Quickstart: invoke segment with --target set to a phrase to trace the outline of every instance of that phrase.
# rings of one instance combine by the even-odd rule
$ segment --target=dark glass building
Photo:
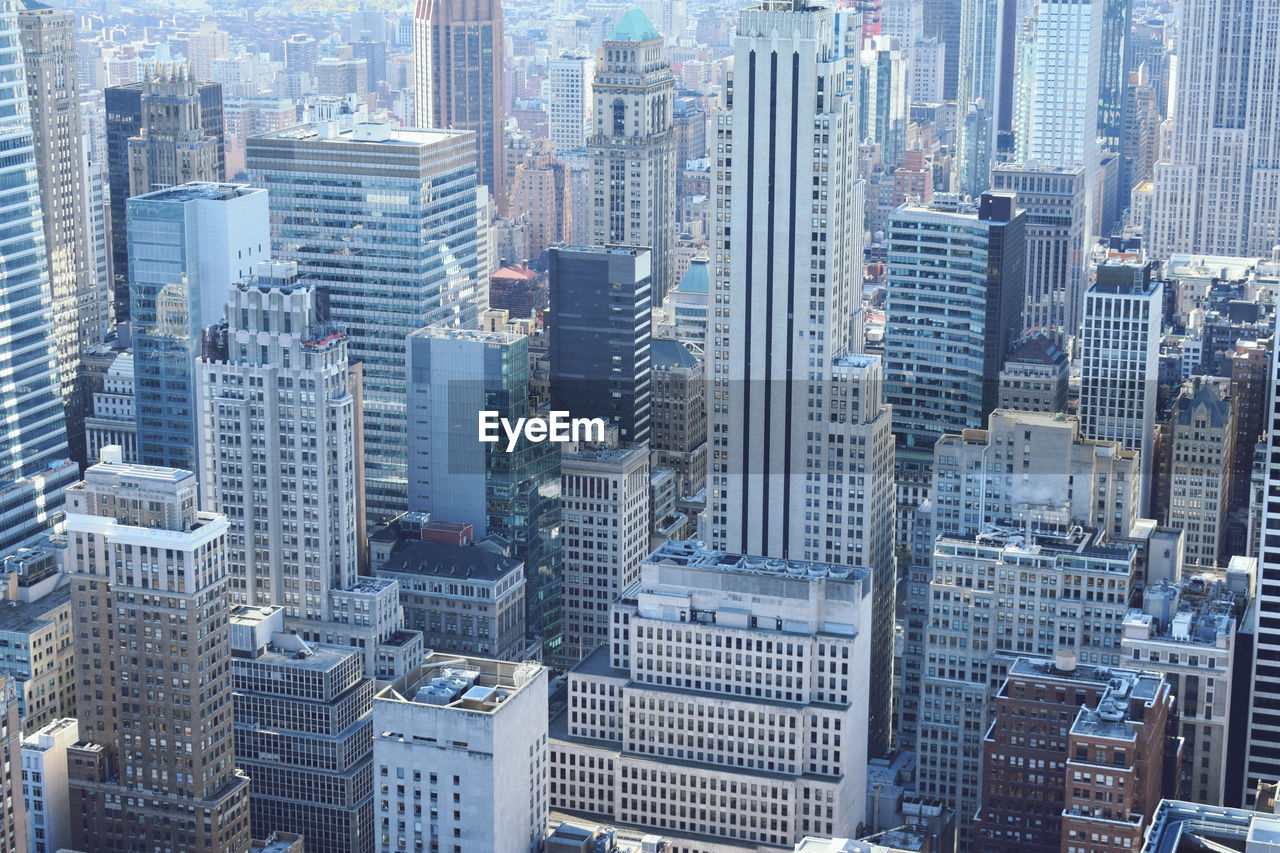
[[[550,250],[550,307],[547,313],[552,409],[568,411],[572,417],[599,417],[618,425],[622,442],[646,442],[650,435],[651,403],[650,351],[651,331],[651,254],[649,249],[611,246],[554,248]]]

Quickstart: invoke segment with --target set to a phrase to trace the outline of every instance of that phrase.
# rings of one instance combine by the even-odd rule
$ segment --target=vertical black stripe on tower
[[[791,137],[788,259],[786,367],[783,497],[782,556],[789,557],[789,526],[793,513],[790,499],[793,413],[792,409],[793,385],[797,378],[794,371],[794,322],[796,287],[796,247],[798,240],[797,227],[798,125],[800,100],[799,93],[799,52],[793,52],[791,98]]]
[[[769,123],[767,219],[767,245],[765,305],[765,350],[763,426],[762,494],[760,524],[760,548],[753,552],[763,555],[770,553],[767,547],[771,519],[769,505],[771,448],[772,399],[772,357],[774,349],[773,329],[774,309],[774,260],[776,189],[776,163],[778,92],[777,83],[778,55],[775,50],[771,55],[771,62]]]
[[[750,492],[747,465],[750,454],[751,410],[751,384],[750,379],[753,270],[752,266],[754,214],[755,138],[755,109],[756,53],[752,50],[749,55],[748,72],[747,122],[746,195],[745,251],[743,292],[739,295],[744,305],[744,336],[741,427],[742,433],[739,462],[742,468],[739,475],[740,489],[741,536],[738,546],[744,554],[748,552],[747,535],[749,528],[748,508]]]

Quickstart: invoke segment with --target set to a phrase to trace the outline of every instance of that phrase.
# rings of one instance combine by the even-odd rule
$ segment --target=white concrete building
[[[1150,508],[1150,489],[1162,314],[1162,283],[1152,280],[1152,266],[1125,262],[1098,265],[1096,282],[1086,291],[1082,325],[1081,366],[1079,413],[1082,431],[1087,438],[1116,441],[1126,449],[1139,451],[1142,487],[1137,512],[1143,517]]]
[[[592,126],[592,83],[595,73],[595,59],[585,52],[566,52],[547,62],[547,93],[549,138],[554,142],[557,151],[585,149]]]
[[[548,826],[548,670],[534,662],[510,663],[477,658],[432,654],[423,664],[374,695],[373,705],[374,753],[374,831],[379,853],[413,850],[482,851],[497,853],[531,853],[540,849]]]
[[[26,812],[27,850],[31,853],[54,853],[71,845],[67,759],[67,748],[79,740],[79,729],[76,719],[62,718],[51,722],[32,734],[23,736],[21,750],[23,797]]]
[[[610,603],[640,577],[640,566],[649,549],[650,506],[649,495],[649,443],[620,447],[613,445],[565,444],[561,459],[561,496],[562,510],[561,543],[564,553],[563,611],[566,657],[576,662],[608,642],[610,634]]]
[[[124,462],[137,462],[137,430],[135,406],[135,385],[133,355],[128,352],[121,352],[112,362],[104,377],[103,389],[94,393],[91,415],[85,418],[87,452],[89,460],[97,460],[100,456],[102,448],[113,444],[122,448]]]
[[[643,563],[640,579],[610,609],[614,638],[569,673],[569,708],[552,723],[552,801],[555,809],[603,816],[615,823],[661,833],[699,832],[707,843],[678,846],[681,853],[718,849],[717,842],[788,848],[805,835],[851,835],[866,816],[866,753],[872,607],[871,573],[861,568],[735,555],[706,549],[696,542],[666,542]]]
[[[1170,86],[1172,104],[1154,170],[1154,195],[1149,219],[1143,223],[1148,257],[1163,258],[1174,252],[1260,257],[1270,251],[1280,232],[1280,146],[1275,145],[1275,128],[1280,117],[1280,58],[1271,41],[1280,11],[1274,3],[1243,3],[1238,0],[1199,0],[1187,4],[1177,27],[1176,79]]]

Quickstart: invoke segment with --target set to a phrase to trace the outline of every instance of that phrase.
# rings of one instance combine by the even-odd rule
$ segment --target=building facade
[[[332,616],[331,591],[350,588],[357,578],[364,519],[360,504],[356,435],[360,413],[351,387],[345,333],[324,319],[314,283],[298,277],[295,263],[261,262],[252,275],[228,288],[225,325],[205,333],[206,344],[198,362],[198,411],[203,439],[198,452],[203,504],[227,516],[230,529],[228,542],[229,594],[233,604],[283,607],[286,616],[325,621]]]
[[[935,196],[932,208],[902,207],[890,216],[885,341],[886,399],[893,407],[900,470],[917,464],[927,471],[934,441],[941,435],[979,427],[998,402],[1000,368],[1021,330],[1025,291],[1025,213],[1015,208],[1016,195],[1005,192],[984,194],[976,207],[951,196]],[[951,317],[945,329],[938,329],[935,316]]]
[[[1260,257],[1269,252],[1280,229],[1280,197],[1273,182],[1280,165],[1280,150],[1270,144],[1267,128],[1275,126],[1280,102],[1280,75],[1276,74],[1276,54],[1263,46],[1264,34],[1275,26],[1280,11],[1268,4],[1242,4],[1228,0],[1209,0],[1193,5],[1178,26],[1177,60],[1168,138],[1154,167],[1154,196],[1149,221],[1144,223],[1149,257],[1163,258],[1174,252]],[[1202,216],[1204,210],[1215,210],[1216,216]]]
[[[562,643],[562,551],[558,543],[560,521],[559,474],[561,445],[552,441],[537,443],[522,439],[510,449],[504,437],[487,444],[477,441],[478,413],[491,412],[511,423],[536,414],[530,407],[528,337],[515,332],[461,330],[429,325],[408,337],[408,382],[410,510],[428,513],[437,520],[470,524],[479,539],[496,533],[510,543],[514,557],[525,564],[526,629],[531,648],[540,643],[544,654],[558,654]],[[444,412],[461,412],[459,417],[443,417]]]
[[[549,137],[559,152],[585,148],[593,126],[593,103],[592,86],[595,73],[595,58],[583,52],[566,52],[547,62],[548,86],[548,114]]]
[[[1188,564],[1211,568],[1218,566],[1226,554],[1226,528],[1231,498],[1231,484],[1236,440],[1235,413],[1225,384],[1199,379],[1186,384],[1174,405],[1170,426],[1168,525],[1185,530],[1185,559]]]
[[[1083,433],[1089,438],[1118,441],[1125,449],[1138,451],[1142,469],[1143,490],[1138,511],[1144,515],[1151,505],[1149,485],[1152,463],[1163,291],[1162,283],[1152,278],[1152,266],[1135,263],[1109,263],[1098,266],[1096,282],[1086,292],[1082,327],[1079,414]]]
[[[639,578],[641,563],[648,553],[650,522],[650,465],[648,444],[619,447],[616,442],[584,443],[566,446],[561,458],[562,546],[564,550],[564,613],[565,659],[576,663],[610,640],[610,603]]]
[[[418,128],[447,128],[472,131],[477,182],[487,185],[501,215],[506,212],[507,194],[503,156],[503,118],[508,105],[505,94],[503,11],[499,0],[418,0],[415,7],[413,44],[416,118]]]
[[[610,609],[616,637],[570,672],[568,709],[554,721],[551,734],[552,806],[558,810],[602,816],[612,822],[659,833],[697,832],[707,841],[769,849],[789,847],[806,835],[851,836],[866,816],[867,677],[870,664],[871,574],[864,569],[726,554],[688,542],[666,542],[643,563],[640,579]]]
[[[362,124],[332,133],[320,122],[251,138],[246,156],[252,181],[269,190],[274,255],[298,263],[298,272],[329,292],[329,320],[347,330],[349,360],[364,363],[366,515],[370,526],[407,510],[409,502],[405,402],[406,390],[404,336],[431,322],[473,328],[486,301],[487,271],[479,270],[475,143],[467,131],[394,129],[388,124]],[[316,198],[316,185],[323,187],[323,199]],[[342,263],[333,261],[335,251],[342,253]],[[395,215],[382,215],[389,204]]]
[[[676,189],[675,138],[673,128],[674,77],[666,57],[662,37],[640,10],[632,8],[625,13],[605,41],[592,85],[594,120],[588,146],[591,162],[593,194],[592,244],[597,246],[620,245],[651,249],[653,297],[659,303],[674,283],[674,260]]]
[[[0,372],[12,377],[12,390],[5,391],[6,405],[0,417],[0,430],[10,437],[0,447],[0,554],[36,539],[57,521],[63,509],[63,490],[75,482],[79,471],[70,459],[59,371],[48,257],[42,235],[42,199],[37,174],[38,162],[22,51],[17,0],[0,3],[0,32],[4,44],[0,52],[0,101],[11,105],[0,119],[0,147],[9,152],[0,165],[0,185],[5,188],[0,234],[0,257],[4,258],[4,287],[0,289]]]
[[[436,841],[440,850],[527,853],[538,850],[549,825],[547,670],[534,662],[514,663],[450,655],[431,655],[419,666],[377,693],[374,700],[375,829],[379,853],[424,848]]]
[[[371,704],[375,682],[365,677],[362,655],[349,648],[311,644],[286,631],[282,607],[236,607],[230,617],[235,754],[236,765],[250,776],[249,805],[253,838],[265,838],[275,831],[304,836],[307,849],[319,853],[370,853],[374,850]]]
[[[1042,413],[1067,412],[1070,363],[1067,354],[1049,335],[1041,333],[1029,336],[1018,343],[1005,362],[1000,374],[999,408]]]
[[[79,730],[75,718],[60,718],[51,721],[21,740],[21,763],[23,802],[26,812],[26,850],[30,853],[52,853],[67,848],[70,842],[71,815],[69,809],[67,751],[78,740]]]
[[[708,446],[706,383],[703,363],[680,342],[666,339],[654,339],[651,348],[652,388],[652,411],[650,443],[652,468],[670,468],[675,472],[679,497],[691,497],[706,487]]]
[[[128,255],[131,260],[130,295],[133,332],[138,461],[143,464],[198,471],[198,450],[204,437],[201,427],[196,362],[201,352],[203,329],[220,322],[230,284],[247,276],[270,252],[267,196],[263,190],[232,184],[194,183],[134,196],[128,203]]]
[[[83,464],[86,460],[84,418],[89,398],[79,375],[81,350],[102,343],[108,319],[105,292],[101,291],[93,270],[87,231],[85,161],[81,154],[81,115],[73,14],[34,3],[23,4],[19,14],[23,58],[25,62],[30,118],[42,208],[58,365],[71,458]]]
[[[549,291],[550,308],[546,320],[550,359],[552,406],[575,417],[600,417],[618,426],[622,442],[647,442],[651,435],[651,312],[655,296],[654,255],[648,250],[616,246],[600,248],[577,247],[553,248],[550,254]]]
[[[188,471],[107,461],[89,468],[82,483],[68,490],[67,518],[73,611],[86,617],[76,622],[77,717],[83,739],[68,751],[72,847],[122,849],[132,843],[176,851],[219,850],[242,853],[249,849],[249,779],[235,768],[232,731],[232,693],[228,615],[227,522],[224,516],[198,511],[196,477]],[[135,803],[128,811],[114,806],[127,797]]]
[[[102,448],[111,445],[121,446],[124,462],[137,462],[137,441],[136,392],[133,353],[122,352],[115,356],[104,375],[102,388],[93,392],[91,414],[85,417],[86,442],[88,459],[99,460]]]

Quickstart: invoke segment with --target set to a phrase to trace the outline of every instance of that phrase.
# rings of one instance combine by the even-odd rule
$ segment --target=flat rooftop
[[[458,545],[427,541],[410,541],[395,549],[387,560],[377,571],[401,573],[458,580],[495,581],[523,568],[522,562],[477,545]]]
[[[224,201],[259,193],[266,193],[265,189],[244,184],[205,182],[194,182],[158,190],[129,199],[130,204],[136,201],[158,201],[184,203],[198,201]]]
[[[423,664],[390,684],[376,694],[374,700],[444,708],[452,710],[492,714],[511,696],[530,685],[539,683],[537,676],[547,669],[536,661],[512,662],[442,653],[431,653]]]
[[[310,122],[250,137],[254,140],[276,140],[294,142],[317,143],[334,146],[361,145],[376,145],[412,148],[452,141],[474,132],[463,130],[410,128],[372,123],[361,123],[354,127],[338,128],[326,122]]]
[[[28,634],[48,624],[52,621],[48,614],[53,610],[69,602],[71,598],[71,586],[66,585],[33,602],[0,602],[0,633]]]
[[[724,553],[707,548],[697,540],[679,541],[667,540],[646,558],[644,562],[749,574],[763,574],[802,580],[834,579],[839,580],[862,580],[870,571],[864,567]]]

